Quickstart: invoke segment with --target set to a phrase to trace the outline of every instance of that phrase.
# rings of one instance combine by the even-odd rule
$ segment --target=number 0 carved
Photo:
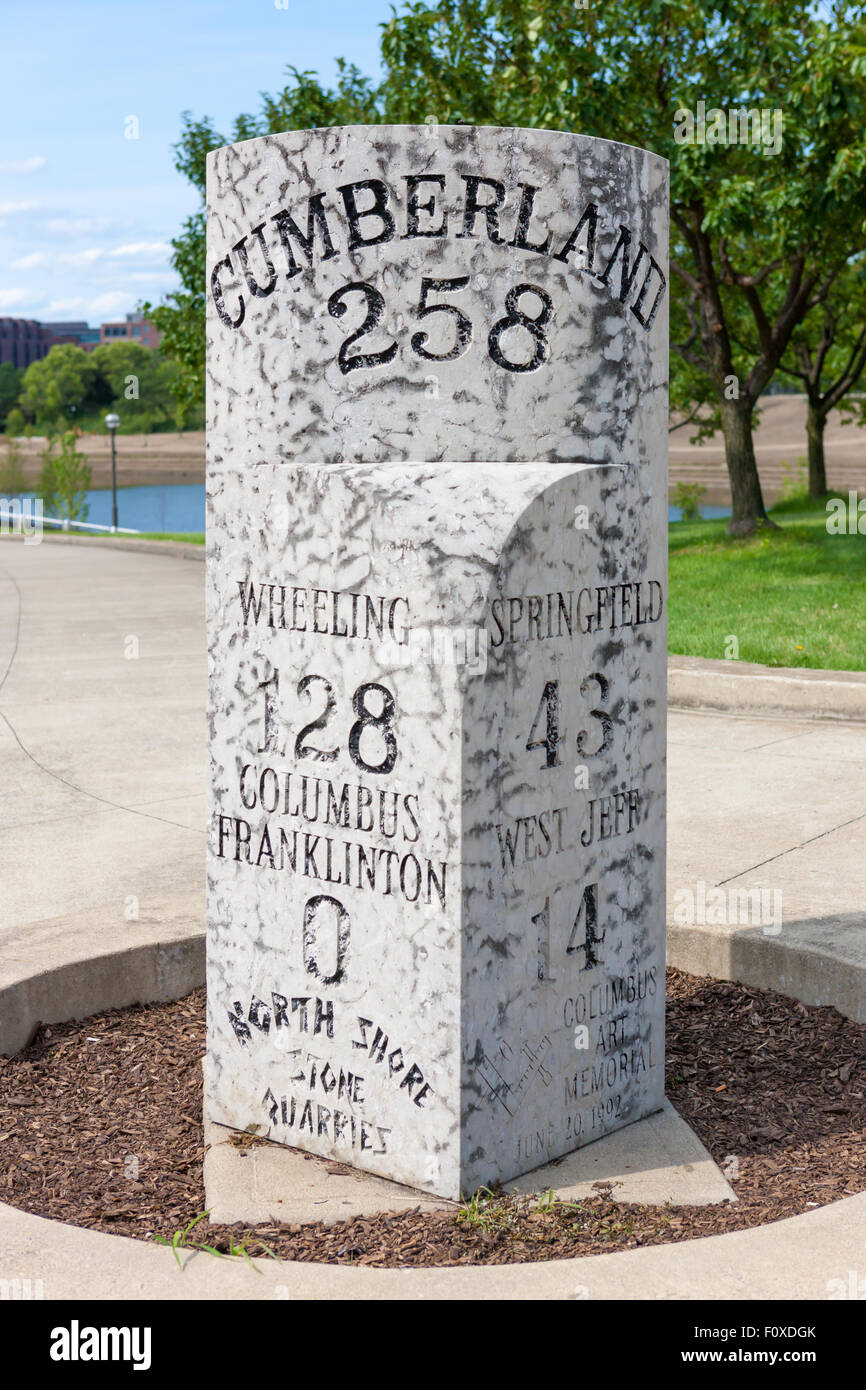
[[[335,898],[327,895],[316,895],[308,900],[304,907],[303,924],[303,957],[306,970],[323,984],[328,985],[339,983],[344,977],[345,962],[348,950],[350,930],[350,917],[342,903]],[[320,963],[324,954],[318,917],[321,908],[330,908],[334,910],[334,927],[335,939],[329,955],[335,962],[333,973],[324,973]]]

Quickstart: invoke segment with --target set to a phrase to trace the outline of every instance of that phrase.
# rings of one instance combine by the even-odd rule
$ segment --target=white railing
[[[43,516],[41,520],[43,525],[57,526],[66,531],[73,529],[81,529],[118,534],[141,535],[141,531],[130,528],[118,527],[80,521],[71,521],[67,518],[54,518]]]

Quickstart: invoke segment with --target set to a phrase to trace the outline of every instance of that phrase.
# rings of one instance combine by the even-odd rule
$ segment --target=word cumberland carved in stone
[[[441,126],[432,141],[426,129],[373,127],[274,135],[217,150],[208,160],[208,310],[211,379],[222,384],[211,399],[208,448],[211,462],[243,467],[286,461],[329,464],[337,460],[584,460],[638,467],[665,423],[667,363],[659,349],[666,336],[666,162],[631,147],[556,132]],[[442,224],[444,235],[420,235]]]

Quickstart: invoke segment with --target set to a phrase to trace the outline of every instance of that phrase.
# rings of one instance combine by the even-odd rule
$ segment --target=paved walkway
[[[206,665],[202,564],[156,554],[113,550],[110,543],[24,545],[19,538],[0,541],[0,843],[3,889],[0,899],[0,986],[37,970],[154,941],[200,935],[203,929],[204,841],[204,720]]]
[[[832,1004],[848,1016],[866,1022],[866,724],[788,718],[762,718],[673,710],[669,716],[668,960],[682,968],[778,990],[811,1004]],[[712,890],[722,920],[713,916]]]

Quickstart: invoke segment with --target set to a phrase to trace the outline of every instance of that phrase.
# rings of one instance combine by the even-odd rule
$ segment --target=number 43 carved
[[[558,680],[551,680],[545,684],[541,699],[526,745],[526,750],[545,749],[545,759],[541,766],[542,770],[560,766],[559,748],[565,741],[565,736],[560,730],[561,701]],[[597,688],[598,707],[591,709],[588,714],[600,725],[600,737],[595,747],[590,746],[589,731],[583,730],[577,734],[577,752],[585,758],[596,757],[607,751],[612,744],[613,718],[604,707],[609,691],[609,681],[599,673],[591,673],[584,678],[580,686],[580,694],[585,698],[589,696],[593,685]],[[536,738],[536,734],[543,730],[543,737]]]

